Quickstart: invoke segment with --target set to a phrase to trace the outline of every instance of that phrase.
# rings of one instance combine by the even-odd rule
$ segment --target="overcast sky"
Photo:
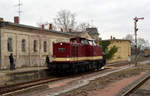
[[[134,35],[134,24],[133,19],[135,16],[140,17],[144,17],[144,20],[139,21],[138,24],[139,29],[138,34],[139,37],[143,37],[144,38],[150,42],[150,31],[149,33],[150,27],[150,0],[21,0],[21,1],[23,5],[21,8],[22,12],[21,17],[21,23],[24,24],[31,25],[35,26],[37,22],[41,21],[43,22],[47,21],[52,22],[56,15],[58,11],[62,10],[63,9],[69,10],[77,15],[76,16],[77,21],[81,22],[85,22],[92,23],[92,25],[98,27],[99,32],[102,39],[109,39],[111,35],[117,38],[121,38],[125,37],[126,34],[130,34]],[[0,0],[0,17],[4,18],[7,21],[13,21],[13,17],[19,14],[17,12],[18,10],[16,6],[18,2],[18,0]]]

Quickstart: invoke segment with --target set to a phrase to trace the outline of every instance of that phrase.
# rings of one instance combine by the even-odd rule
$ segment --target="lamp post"
[[[134,20],[134,26],[135,38],[135,66],[137,66],[137,54],[138,56],[137,49],[137,30],[138,32],[137,24],[138,20],[143,20],[144,18],[145,17],[139,18],[135,17]]]

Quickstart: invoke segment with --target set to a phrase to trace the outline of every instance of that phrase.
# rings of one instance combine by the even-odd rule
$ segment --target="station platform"
[[[22,83],[20,82],[24,82],[28,81],[42,78],[47,76],[47,71],[46,73],[47,67],[25,67],[23,68],[17,68],[14,70],[8,70],[10,69],[6,70],[0,70],[0,86],[8,85],[10,84],[14,84],[19,82]]]
[[[8,70],[10,69],[4,70],[0,70],[0,76],[3,74],[8,74],[15,73],[26,72],[31,71],[44,70],[48,68],[46,67],[26,67],[22,68],[17,68],[13,70]]]

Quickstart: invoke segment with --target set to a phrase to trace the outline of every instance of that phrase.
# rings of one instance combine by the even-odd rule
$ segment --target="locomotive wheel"
[[[89,64],[88,64],[84,67],[86,68],[85,71],[88,72],[89,70]]]
[[[78,73],[79,72],[78,67],[75,67],[75,73]]]
[[[98,60],[96,63],[96,68],[98,71],[101,67],[100,68],[101,64]]]
[[[82,73],[84,69],[83,68],[85,67],[82,66],[78,66],[78,70],[79,74],[81,71]]]
[[[81,72],[84,72],[85,68],[84,64],[82,67],[81,65]]]
[[[89,65],[88,63],[88,67],[91,72],[92,68],[91,61]]]
[[[96,69],[95,62],[92,62],[92,71],[94,71]]]
[[[74,74],[78,73],[78,66],[74,65],[73,69],[72,67],[72,71]]]

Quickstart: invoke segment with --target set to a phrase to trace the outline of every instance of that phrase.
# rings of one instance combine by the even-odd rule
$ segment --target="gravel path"
[[[106,76],[104,76],[101,78],[96,79],[88,84],[88,86],[85,86],[81,88],[79,88],[76,90],[69,92],[65,94],[59,95],[62,96],[113,96],[117,95],[118,92],[120,92],[120,90],[126,86],[139,78],[144,75],[145,72],[147,72],[147,70],[150,70],[150,66],[149,64],[147,65],[143,65],[138,67],[134,67],[124,70],[120,71],[115,73],[109,74]],[[143,61],[145,62],[141,62],[139,63],[145,64],[149,63],[149,61]]]
[[[120,90],[129,84],[131,84],[133,81],[138,79],[146,73],[144,72],[143,72],[140,74],[135,76],[129,77],[131,78],[126,78],[116,82],[112,83],[108,85],[103,89],[95,90],[88,93],[87,96],[115,96],[119,91],[120,93]]]

